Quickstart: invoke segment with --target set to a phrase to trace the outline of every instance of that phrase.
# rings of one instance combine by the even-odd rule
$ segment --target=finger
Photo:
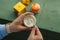
[[[38,40],[43,40],[43,38],[39,36],[35,36],[35,39]]]
[[[36,27],[35,32],[35,37],[40,37],[38,38],[43,39],[41,32],[40,32],[38,27],[35,25],[35,29]]]
[[[21,16],[23,18],[28,15],[34,15],[34,14],[30,12],[26,12],[22,14],[18,17],[20,18]]]
[[[35,25],[36,29],[36,34],[42,36],[41,32],[40,32],[38,27],[36,26]]]
[[[43,38],[41,32],[40,32],[38,27],[35,25],[36,29],[36,36],[34,37],[38,37],[36,38],[43,40]]]
[[[18,24],[22,24],[23,22],[24,17],[28,15],[34,15],[34,14],[30,12],[25,12],[27,13],[24,13],[19,16],[15,19],[13,23]]]
[[[20,25],[17,27],[21,29],[19,30],[31,30],[31,28],[24,26]]]
[[[26,12],[21,15],[26,15],[24,16],[29,15],[35,15],[31,12]]]
[[[32,28],[32,32],[31,30],[30,36],[35,36],[35,28]]]
[[[28,12],[21,14],[17,19],[20,23],[21,25],[23,22],[23,18],[24,20],[25,16],[29,15],[33,15],[33,13],[29,12]]]
[[[36,33],[39,34],[40,34],[40,32],[37,26],[35,26],[36,28]]]
[[[33,15],[33,13],[29,12],[27,12],[22,14],[19,16],[20,21],[21,20],[22,21],[25,17],[25,16],[29,15]]]

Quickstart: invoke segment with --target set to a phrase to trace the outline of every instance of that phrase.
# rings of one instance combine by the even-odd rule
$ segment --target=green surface
[[[37,25],[41,28],[53,31],[58,32],[60,33],[60,0],[35,0],[35,1],[41,5],[41,9],[37,15],[35,15],[37,19]],[[0,0],[0,18],[3,19],[7,20],[12,21],[16,18],[16,16],[14,12],[13,7],[16,3],[20,1],[21,0]],[[33,2],[34,4],[34,0],[33,0],[32,0],[31,4],[28,6],[27,7],[27,11],[30,11],[30,7],[29,7]]]

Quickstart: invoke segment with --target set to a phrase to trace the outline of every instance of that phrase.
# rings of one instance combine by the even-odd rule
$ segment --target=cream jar
[[[24,19],[24,25],[28,27],[32,27],[36,24],[36,20],[35,16],[31,15],[27,15]]]

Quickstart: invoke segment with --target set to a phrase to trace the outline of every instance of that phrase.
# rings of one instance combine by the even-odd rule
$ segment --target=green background
[[[43,29],[51,30],[52,31],[59,32],[60,34],[60,0],[32,0],[30,4],[28,5],[26,9],[28,10],[26,11],[30,11],[31,9],[30,10],[30,5],[35,2],[39,3],[41,7],[41,9],[38,13],[38,14],[35,15],[37,20],[37,23],[38,27],[42,28]],[[0,0],[0,19],[5,19],[6,20],[13,21],[16,17],[15,12],[14,14],[13,6],[18,2],[22,0]]]

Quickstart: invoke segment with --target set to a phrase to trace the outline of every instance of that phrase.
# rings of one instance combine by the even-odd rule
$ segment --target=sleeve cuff
[[[8,33],[6,31],[4,23],[2,26],[0,23],[0,38],[1,38],[5,37]]]

